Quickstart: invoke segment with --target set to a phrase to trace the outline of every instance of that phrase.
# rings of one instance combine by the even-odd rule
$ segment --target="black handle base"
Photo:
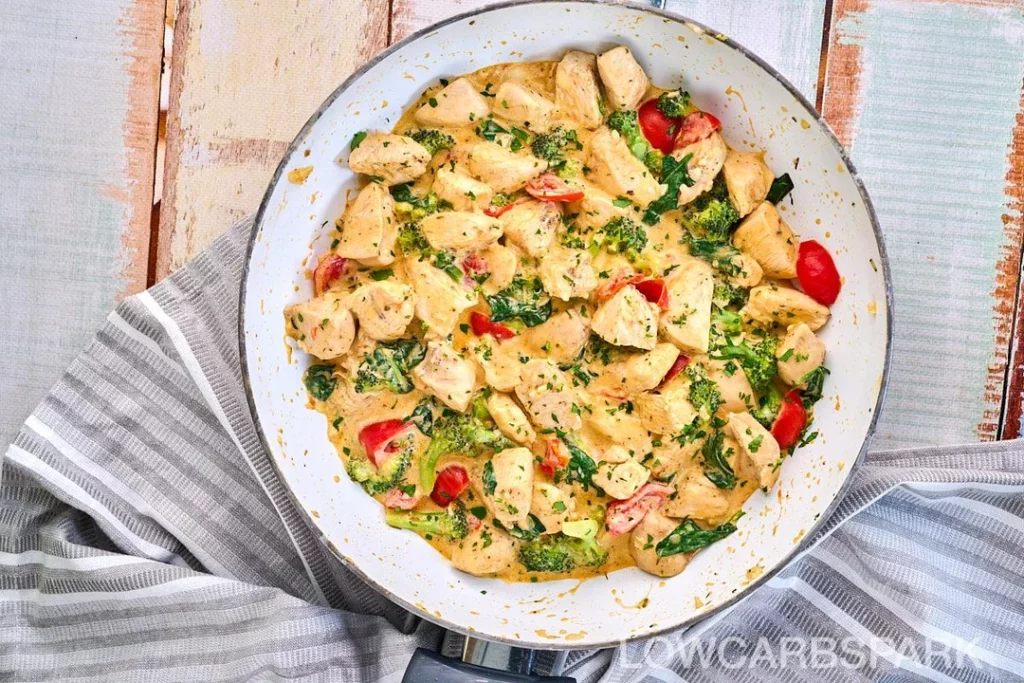
[[[576,683],[576,679],[569,677],[545,677],[500,671],[466,663],[457,659],[444,657],[437,653],[419,647],[415,652],[406,670],[402,683],[570,683]]]

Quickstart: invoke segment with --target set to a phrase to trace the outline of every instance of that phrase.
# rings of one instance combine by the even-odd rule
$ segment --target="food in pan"
[[[570,50],[558,61],[500,64],[431,84],[390,131],[364,131],[353,136],[346,164],[361,177],[337,223],[336,238],[314,267],[314,298],[290,306],[284,313],[288,336],[315,360],[303,376],[313,407],[327,416],[329,434],[353,481],[382,503],[388,525],[418,533],[463,572],[515,581],[584,577],[633,566],[660,577],[681,573],[696,552],[736,532],[746,498],[775,485],[786,458],[812,437],[813,408],[826,382],[825,346],[816,333],[826,324],[842,283],[829,252],[815,241],[801,241],[776,208],[793,187],[788,174],[777,177],[760,152],[729,148],[718,119],[683,91],[654,87],[629,49],[620,46],[598,55]]]

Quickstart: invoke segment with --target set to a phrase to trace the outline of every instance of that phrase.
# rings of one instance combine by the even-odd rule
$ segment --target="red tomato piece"
[[[598,300],[605,300],[610,298],[615,295],[618,291],[627,286],[640,282],[645,278],[642,274],[625,272],[607,281],[599,287],[596,293]]]
[[[668,498],[676,490],[671,486],[661,483],[651,482],[643,486],[629,499],[612,502],[607,506],[605,523],[611,536],[616,536],[629,532],[639,524],[647,514],[661,507]]]
[[[683,118],[678,134],[675,140],[675,149],[682,148],[705,139],[715,131],[721,129],[721,122],[714,116],[706,112],[699,111],[690,114]]]
[[[481,313],[475,311],[470,314],[470,323],[473,333],[477,336],[483,336],[489,334],[499,340],[503,340],[510,339],[516,336],[515,332],[511,329],[499,323],[495,323],[487,316]]]
[[[314,272],[314,290],[316,297],[322,294],[326,291],[339,279],[343,276],[346,264],[346,259],[331,253],[321,258]]]
[[[637,290],[651,303],[655,303],[661,310],[667,310],[669,303],[669,293],[664,281],[660,278],[643,280],[634,284]]]
[[[564,443],[560,439],[552,437],[548,439],[546,444],[545,453],[539,465],[541,471],[550,477],[554,477],[557,471],[565,467],[569,462],[569,457],[568,450]]]
[[[399,419],[392,419],[366,425],[360,432],[358,438],[371,463],[378,469],[395,453],[400,450],[402,439],[414,425]]]
[[[478,276],[490,272],[490,268],[488,262],[481,256],[474,253],[466,256],[461,263],[463,271],[472,276]]]
[[[796,269],[799,283],[805,293],[819,303],[829,306],[835,302],[841,289],[841,280],[834,262],[828,250],[819,243],[813,240],[805,240],[800,245]]]
[[[688,356],[680,354],[674,362],[662,380],[659,386],[666,384],[680,374],[687,366],[690,360]]]
[[[459,465],[450,465],[438,473],[433,490],[430,496],[432,501],[441,507],[447,507],[469,486],[469,477],[465,468]]]
[[[582,189],[571,186],[553,173],[545,173],[527,183],[526,191],[532,196],[543,201],[556,202],[569,202],[581,200],[584,194]]]
[[[806,426],[807,416],[799,390],[793,389],[785,395],[780,411],[772,426],[771,432],[782,449],[786,449],[797,443]]]
[[[638,110],[638,122],[643,135],[653,148],[658,150],[665,154],[672,153],[675,133],[679,130],[680,119],[666,116],[657,106],[657,98],[646,101]]]
[[[410,510],[416,506],[422,496],[408,494],[398,488],[388,490],[384,497],[383,503],[387,509]]]
[[[510,203],[503,206],[498,206],[490,205],[483,210],[485,214],[491,217],[499,217],[513,207],[515,203]]]

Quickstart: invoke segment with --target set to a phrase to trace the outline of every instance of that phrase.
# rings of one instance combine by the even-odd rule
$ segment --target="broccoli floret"
[[[412,450],[414,442],[410,435],[402,444],[401,450],[390,457],[378,471],[367,459],[352,457],[348,462],[346,469],[351,479],[361,485],[368,494],[373,495],[382,494],[395,487],[402,481],[412,462]]]
[[[631,110],[613,112],[607,122],[608,127],[618,132],[625,142],[634,156],[644,162],[656,177],[660,175],[663,163],[663,155],[660,151],[653,149],[643,134],[639,126],[637,112]]]
[[[711,357],[717,360],[727,360],[734,359],[739,361],[743,368],[751,387],[757,391],[765,391],[777,374],[777,362],[775,354],[779,344],[779,338],[772,336],[768,336],[752,345],[746,339],[738,344],[726,344],[719,348],[716,355]]]
[[[519,561],[529,571],[568,572],[580,567],[595,567],[604,564],[608,558],[608,552],[593,538],[584,539],[572,537],[559,533],[542,536],[536,540],[524,543],[519,552]]]
[[[412,193],[410,183],[405,183],[391,187],[391,193],[395,201],[395,212],[409,221],[417,221],[444,208],[449,208],[446,202],[441,201],[434,193],[428,193],[425,197],[420,197]]]
[[[513,446],[512,442],[499,431],[491,419],[482,398],[477,398],[474,402],[472,410],[464,414],[448,410],[433,423],[430,445],[420,460],[420,483],[423,490],[432,491],[436,478],[437,461],[444,455],[451,453],[460,453],[475,456],[489,450],[497,452]]]
[[[370,353],[366,354],[359,366],[354,384],[354,388],[357,393],[366,393],[372,391],[387,389],[396,394],[406,394],[413,390],[413,384],[408,375],[409,371],[425,358],[426,349],[415,337],[388,342],[382,342]]]
[[[752,415],[761,425],[770,430],[781,408],[783,397],[780,391],[773,385],[769,385],[758,400],[758,405],[750,411]]]
[[[690,364],[685,371],[691,382],[689,392],[689,399],[694,408],[710,417],[716,413],[722,402],[721,393],[716,383],[707,377],[705,368],[700,364]]]
[[[565,180],[570,180],[578,177],[582,170],[582,165],[577,159],[567,159],[552,167],[557,176]]]
[[[418,225],[414,223],[406,223],[400,227],[397,240],[397,244],[399,248],[404,255],[409,256],[430,251],[430,246],[421,231]]]
[[[423,146],[432,156],[441,150],[451,148],[455,143],[454,137],[436,129],[421,129],[412,133],[411,136],[415,141]]]
[[[669,118],[680,118],[694,111],[688,91],[678,91],[667,92],[660,95],[657,103],[658,109]]]
[[[469,526],[465,508],[459,501],[447,507],[444,511],[434,512],[420,512],[416,511],[406,512],[394,510],[387,510],[385,521],[388,525],[395,528],[411,530],[422,535],[443,537],[449,540],[458,540],[468,536]]]
[[[731,305],[742,306],[747,302],[749,295],[747,290],[724,281],[720,281],[715,284],[713,292],[713,301],[718,305],[723,307]]]
[[[721,308],[716,308],[712,315],[711,320],[712,327],[720,334],[724,336],[734,336],[740,334],[742,330],[742,323],[741,318],[738,313]]]
[[[583,149],[577,137],[576,131],[559,125],[548,133],[538,135],[531,144],[531,150],[534,155],[549,162],[554,164],[564,159],[564,155],[567,149]]]
[[[715,244],[728,244],[731,229],[740,219],[738,212],[729,199],[726,185],[721,176],[715,180],[711,189],[687,206],[683,214],[684,221],[695,236]]]
[[[645,229],[627,216],[622,216],[614,219],[605,224],[601,229],[598,236],[598,241],[609,253],[622,253],[631,261],[635,260],[647,245],[648,237]]]

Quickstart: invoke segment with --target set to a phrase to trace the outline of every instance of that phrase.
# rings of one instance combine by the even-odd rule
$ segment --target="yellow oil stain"
[[[570,641],[575,641],[582,640],[586,636],[587,632],[585,631],[581,631],[577,633],[570,633],[565,635],[565,640]]]
[[[546,629],[535,629],[535,634],[542,638],[550,640],[557,640],[560,638],[556,634],[552,634],[548,633]]]
[[[837,394],[834,407],[835,411],[839,411],[841,407],[840,397]]]
[[[802,529],[798,531],[793,540],[793,543],[796,544],[800,542],[806,533],[806,529]]]
[[[319,519],[320,515],[318,511],[316,510],[311,510],[310,513],[314,518]]]
[[[702,608],[705,604],[701,599],[699,596],[694,596],[694,609],[698,609]]]
[[[339,475],[334,475],[333,480],[336,483],[340,483],[341,479]]]
[[[297,185],[303,184],[308,178],[314,169],[313,165],[304,167],[296,168],[288,172],[287,176],[289,181]]]
[[[837,464],[837,467],[840,472],[841,471],[845,469],[845,462],[840,460]]]
[[[877,302],[872,301],[867,304],[867,310],[869,314],[873,316],[877,314]]]
[[[806,119],[802,118],[800,121],[800,125],[802,129],[809,129],[812,127],[811,126],[810,122]]]

